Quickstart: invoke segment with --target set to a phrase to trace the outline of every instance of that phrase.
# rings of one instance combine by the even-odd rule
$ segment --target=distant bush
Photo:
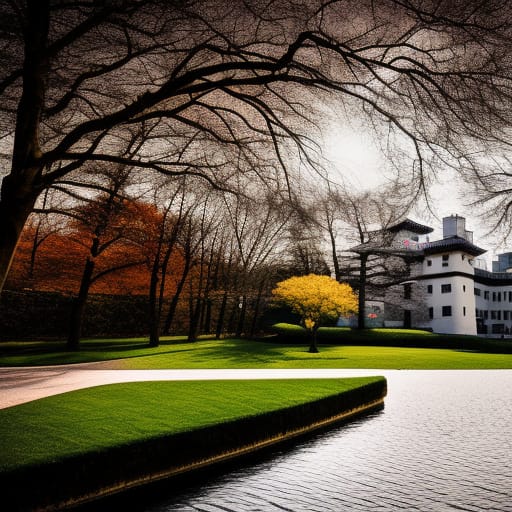
[[[392,346],[403,347],[430,348],[443,348],[478,351],[493,353],[512,353],[512,340],[493,339],[462,335],[438,334],[422,330],[390,328],[363,329],[359,330],[346,327],[324,327],[319,329],[318,336],[319,343],[346,345]],[[306,341],[307,333],[300,325],[284,323],[277,323],[272,326],[272,330],[276,335],[276,341],[282,343],[302,343]]]

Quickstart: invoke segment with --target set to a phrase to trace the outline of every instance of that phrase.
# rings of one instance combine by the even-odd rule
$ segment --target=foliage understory
[[[320,354],[307,353],[307,343],[298,341],[294,343],[278,343],[267,341],[254,341],[239,339],[205,340],[189,343],[182,338],[164,338],[159,347],[149,348],[146,338],[83,340],[81,352],[65,352],[63,342],[0,342],[0,366],[22,366],[45,365],[115,360],[109,364],[110,368],[127,369],[284,368],[355,368],[402,369],[512,369],[511,341],[502,340],[487,340],[474,337],[444,336],[418,331],[386,330],[368,330],[361,333],[347,330],[335,345],[332,340],[324,345],[320,337]]]
[[[242,418],[254,416],[316,400],[358,388],[383,377],[363,377],[347,379],[314,379],[231,381],[143,382],[100,386],[49,397],[6,409],[0,410],[0,472],[10,471],[16,468],[47,463],[64,462],[67,458],[101,451],[161,436],[185,432]]]

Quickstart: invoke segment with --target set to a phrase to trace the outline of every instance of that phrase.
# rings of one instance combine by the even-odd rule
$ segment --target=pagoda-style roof
[[[423,256],[423,251],[420,249],[401,248],[390,245],[391,246],[386,246],[381,243],[374,241],[370,241],[351,248],[350,251],[360,254],[381,255],[398,256],[408,258],[415,258]]]
[[[422,248],[424,255],[432,254],[436,254],[444,252],[458,250],[467,253],[473,256],[479,256],[487,251],[475,245],[464,238],[457,236],[447,238],[422,244]]]
[[[387,231],[393,232],[397,232],[402,230],[406,230],[418,234],[427,234],[433,232],[433,228],[416,222],[407,218],[399,222],[386,228]]]
[[[361,254],[363,253],[374,254],[387,254],[401,256],[422,256],[432,254],[437,254],[452,251],[461,251],[469,254],[473,256],[479,256],[487,251],[479,247],[461,237],[454,236],[445,239],[429,242],[413,243],[405,249],[391,246],[386,247],[376,242],[368,242],[351,248],[351,251]]]

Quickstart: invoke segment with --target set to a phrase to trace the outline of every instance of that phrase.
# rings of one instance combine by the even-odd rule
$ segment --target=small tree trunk
[[[205,303],[205,310],[203,326],[203,333],[208,334],[210,333],[211,329],[212,304],[212,299],[207,299]]]
[[[190,265],[187,261],[183,273],[177,286],[175,294],[171,300],[168,312],[165,320],[163,332],[167,335],[170,333],[170,329],[176,310],[177,306],[190,269]]]
[[[261,282],[258,291],[258,293],[254,309],[249,336],[251,338],[253,338],[255,334],[260,310],[261,300],[263,292],[263,287],[265,286]]]
[[[225,315],[226,311],[227,301],[227,292],[225,292],[223,296],[219,312],[216,329],[216,339],[220,339],[221,335],[222,335]]]
[[[365,312],[366,290],[366,274],[367,268],[366,268],[368,256],[365,252],[360,255],[360,265],[358,299],[358,318],[357,329],[365,329]]]
[[[245,296],[244,296],[242,297],[241,298],[241,303],[238,304],[238,308],[240,309],[240,313],[238,321],[236,330],[235,335],[237,338],[241,337],[244,331],[245,316],[246,316],[247,301]]]
[[[160,269],[160,247],[159,247],[152,266],[148,298],[149,318],[149,347],[157,347],[159,344],[160,311],[161,309],[160,304],[157,298],[158,285]]]
[[[77,351],[79,348],[85,308],[92,279],[95,264],[94,260],[88,258],[85,265],[80,287],[78,295],[73,302],[70,318],[70,324],[67,342],[66,346],[67,350]]]
[[[188,337],[188,341],[195,341],[197,338],[197,333],[200,319],[201,305],[201,298],[197,298],[191,314],[189,330]]]
[[[235,324],[238,314],[239,310],[237,302],[235,302],[232,307],[231,312],[228,319],[227,326],[227,332],[231,334],[234,333],[235,329]]]
[[[333,265],[336,282],[337,281],[339,282],[341,278],[341,274],[339,262],[336,249],[336,239],[334,235],[334,232],[330,228],[329,233],[331,242],[331,246]]]
[[[310,343],[309,352],[312,353],[318,353],[319,351],[317,345],[317,335],[318,327],[315,325],[310,331]]]

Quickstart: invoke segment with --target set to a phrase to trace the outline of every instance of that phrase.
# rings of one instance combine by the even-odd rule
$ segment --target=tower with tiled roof
[[[452,334],[460,334],[477,335],[475,311],[474,278],[474,258],[486,252],[472,243],[472,232],[466,230],[464,217],[457,216],[451,216],[443,218],[443,239],[431,242],[423,248],[424,256],[421,273],[417,278],[421,281],[426,290],[426,298],[429,316],[429,326],[434,332]]]

